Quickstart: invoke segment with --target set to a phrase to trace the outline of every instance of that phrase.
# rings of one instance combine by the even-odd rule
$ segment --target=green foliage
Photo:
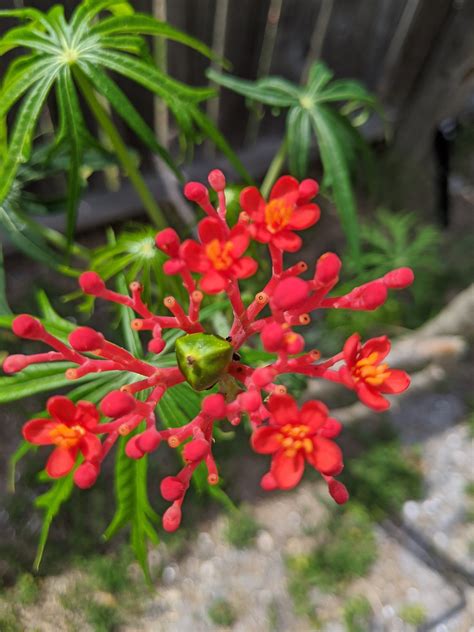
[[[123,622],[123,618],[117,607],[117,603],[113,596],[103,592],[102,598],[95,591],[95,587],[86,581],[80,580],[59,597],[64,608],[72,613],[75,621],[79,620],[87,622],[95,632],[115,632]]]
[[[356,596],[348,599],[344,606],[343,617],[347,632],[365,632],[371,628],[372,609],[367,599],[363,596]]]
[[[421,498],[423,489],[423,478],[421,470],[419,456],[413,448],[403,448],[398,440],[392,438],[385,442],[381,436],[373,438],[371,444],[362,442],[363,447],[360,455],[349,460],[345,471],[346,482],[350,490],[351,497],[363,505],[373,518],[378,520],[399,511],[407,500]]]
[[[230,514],[225,532],[225,536],[229,544],[237,548],[241,549],[250,547],[254,542],[260,528],[260,526],[253,516],[247,510],[240,510],[237,512]]]
[[[235,610],[229,601],[223,598],[221,598],[213,601],[213,602],[208,609],[207,613],[209,618],[215,625],[220,626],[230,627],[237,621],[237,615]]]
[[[37,580],[30,573],[24,573],[19,578],[15,587],[15,598],[18,603],[25,606],[33,604],[39,600],[40,592]]]
[[[324,590],[338,590],[348,582],[367,573],[377,556],[376,545],[372,524],[369,514],[362,506],[352,502],[348,507],[338,511],[334,511],[325,529],[321,531],[321,538],[313,551],[306,555],[297,556],[288,559],[289,576],[289,588],[294,598],[302,604],[307,598],[309,589],[314,586]]]
[[[355,198],[350,178],[362,158],[367,171],[372,170],[372,158],[367,145],[358,131],[357,126],[366,121],[368,111],[378,109],[377,100],[357,82],[350,80],[333,80],[333,73],[321,62],[316,62],[310,69],[307,85],[299,86],[279,77],[268,77],[252,82],[221,74],[212,69],[207,72],[211,80],[244,96],[249,100],[257,102],[286,111],[286,138],[290,172],[298,178],[307,177],[313,134],[318,146],[324,170],[323,186],[331,192],[339,214],[352,258],[358,262],[361,254],[360,238]],[[334,104],[345,102],[344,108],[335,108]],[[350,116],[357,111],[358,116]]]
[[[406,623],[413,626],[417,627],[422,625],[426,622],[427,618],[426,610],[422,604],[407,604],[400,609],[398,613],[400,618]]]
[[[98,93],[113,113],[122,119],[142,143],[179,175],[176,165],[166,149],[158,143],[153,132],[109,73],[115,73],[144,87],[165,103],[175,118],[183,144],[196,142],[203,133],[219,146],[244,178],[248,176],[238,159],[207,117],[199,109],[199,103],[214,94],[213,90],[190,87],[173,79],[155,66],[145,38],[149,35],[176,41],[212,58],[213,54],[204,44],[165,23],[135,11],[129,2],[84,0],[75,9],[69,21],[64,17],[64,6],[57,4],[45,13],[35,9],[3,10],[0,17],[18,18],[23,24],[12,28],[0,39],[0,55],[16,49],[27,50],[9,65],[0,89],[0,123],[3,127],[10,110],[16,105],[20,106],[8,138],[2,138],[0,178],[0,222],[18,242],[34,235],[37,259],[44,244],[37,243],[39,230],[27,233],[21,229],[17,209],[5,203],[22,164],[30,158],[34,135],[49,95],[54,91],[57,102],[58,117],[55,126],[54,149],[66,147],[68,154],[68,182],[66,203],[68,244],[72,243],[79,199],[83,183],[83,168],[87,147],[97,145],[87,129],[80,99],[81,94],[111,143],[114,152],[131,179],[146,209],[158,224],[164,225],[163,217],[122,140],[107,110],[97,98]],[[26,253],[28,246],[24,243],[20,245]],[[101,19],[102,10],[110,15]]]

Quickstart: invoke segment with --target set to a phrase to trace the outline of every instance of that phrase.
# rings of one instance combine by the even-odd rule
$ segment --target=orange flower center
[[[277,439],[281,444],[284,449],[284,455],[291,458],[296,455],[298,451],[302,449],[308,454],[314,451],[313,441],[309,438],[311,431],[309,427],[305,425],[297,425],[287,424],[280,428],[280,431],[277,436]]]
[[[234,246],[232,242],[229,241],[222,243],[216,238],[207,244],[205,251],[207,256],[216,270],[227,270],[232,265],[233,261],[231,254]]]
[[[352,370],[353,376],[356,381],[363,380],[368,384],[372,386],[378,386],[382,385],[391,373],[387,364],[375,365],[379,354],[376,352],[372,352],[369,356],[358,361],[357,362]]]
[[[267,229],[270,233],[274,234],[280,231],[286,227],[290,221],[293,213],[293,206],[287,203],[287,201],[283,198],[278,198],[268,203],[265,208],[265,221]]]
[[[64,448],[70,448],[76,446],[85,434],[85,429],[81,426],[77,425],[70,427],[63,424],[59,424],[50,432],[50,436],[53,443],[59,447]]]

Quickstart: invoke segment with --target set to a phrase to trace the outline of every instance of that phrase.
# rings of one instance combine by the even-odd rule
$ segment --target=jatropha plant
[[[168,258],[163,266],[165,274],[179,276],[190,299],[183,305],[172,295],[164,299],[165,314],[153,314],[142,299],[143,286],[134,281],[127,295],[108,288],[99,274],[89,271],[80,275],[80,287],[85,294],[131,308],[138,317],[130,322],[134,331],[148,333],[148,356],[144,359],[107,340],[101,332],[80,325],[71,332],[67,344],[48,332],[39,320],[29,315],[16,316],[12,327],[16,336],[45,343],[53,350],[32,355],[10,355],[3,363],[4,372],[13,374],[35,363],[66,361],[74,365],[65,374],[72,381],[87,375],[115,371],[131,377],[127,384],[106,394],[98,407],[90,401],[74,402],[66,396],[57,395],[47,400],[48,417],[29,420],[23,427],[24,439],[33,444],[55,446],[46,463],[46,472],[54,479],[73,473],[74,481],[79,488],[89,488],[96,482],[103,462],[120,436],[129,438],[124,452],[132,460],[161,449],[181,446],[184,465],[179,472],[161,479],[161,495],[171,504],[162,517],[164,530],[175,531],[181,523],[183,502],[193,474],[200,463],[206,465],[208,485],[216,485],[220,479],[213,455],[214,427],[227,422],[236,427],[246,414],[252,428],[251,445],[255,452],[271,456],[270,468],[260,482],[265,490],[294,488],[301,480],[306,463],[317,470],[326,482],[330,494],[337,503],[347,502],[349,492],[335,477],[343,470],[343,454],[334,439],[341,433],[341,423],[332,417],[324,403],[313,399],[299,407],[293,396],[278,381],[279,375],[294,374],[329,380],[354,391],[366,406],[379,412],[390,407],[385,395],[400,393],[409,386],[409,377],[401,370],[390,368],[384,361],[391,347],[386,335],[362,343],[357,332],[348,338],[341,352],[323,361],[317,349],[306,350],[303,336],[295,330],[310,323],[310,313],[317,309],[374,310],[385,302],[389,289],[401,289],[413,283],[413,272],[408,268],[398,268],[341,296],[332,295],[342,264],[336,253],[321,254],[311,278],[303,278],[309,267],[303,261],[286,267],[283,254],[297,252],[303,245],[298,232],[316,224],[321,212],[313,200],[319,191],[317,183],[309,178],[300,182],[290,176],[279,177],[266,201],[255,187],[244,188],[240,196],[241,212],[234,227],[226,219],[225,176],[216,169],[209,174],[209,183],[219,203],[212,205],[208,189],[197,181],[186,184],[184,195],[199,206],[207,216],[198,223],[198,240],[181,241],[174,229],[167,228],[156,235],[156,245]],[[213,390],[203,398],[198,414],[184,425],[162,427],[155,408],[166,392],[185,381],[196,391]],[[227,339],[205,330],[199,316],[203,295],[226,294],[234,315]],[[246,253],[252,241],[267,244],[272,266],[270,279],[248,305],[244,305],[239,283],[255,274],[259,263]],[[260,337],[261,345],[275,357],[264,366],[251,366],[242,360],[238,351],[253,337]],[[182,332],[175,342],[175,365],[158,368],[148,359],[163,353],[167,328]]]

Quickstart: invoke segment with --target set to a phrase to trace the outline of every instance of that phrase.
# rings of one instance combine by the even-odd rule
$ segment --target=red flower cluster
[[[91,402],[73,403],[61,395],[48,400],[48,418],[30,420],[23,428],[24,438],[38,445],[55,445],[45,468],[51,477],[62,477],[75,468],[74,479],[79,488],[91,487],[98,477],[103,460],[120,435],[129,437],[125,454],[136,460],[157,449],[165,441],[172,449],[181,446],[185,464],[179,473],[161,480],[161,495],[171,504],[163,517],[163,528],[172,532],[181,523],[181,507],[193,473],[200,462],[206,465],[210,485],[218,483],[218,470],[212,454],[214,424],[226,420],[236,426],[246,414],[253,428],[251,444],[256,453],[272,455],[270,469],[261,482],[263,489],[290,489],[299,483],[307,462],[321,474],[332,497],[340,504],[349,498],[345,486],[334,478],[343,470],[342,452],[334,440],[341,432],[341,424],[330,416],[322,401],[308,401],[299,410],[295,401],[277,381],[278,376],[294,373],[337,382],[354,391],[363,403],[376,410],[385,410],[390,404],[383,394],[396,394],[409,386],[408,375],[383,363],[391,347],[386,337],[375,338],[362,345],[356,333],[348,339],[342,352],[322,362],[317,350],[304,351],[304,338],[293,329],[310,323],[312,310],[324,308],[372,310],[383,304],[389,289],[401,289],[413,283],[413,272],[404,267],[340,296],[328,296],[338,281],[342,261],[333,253],[325,253],[317,260],[312,278],[300,278],[308,270],[304,261],[285,268],[282,253],[298,251],[302,240],[295,232],[317,223],[320,208],[311,201],[319,190],[315,180],[299,182],[287,175],[277,180],[267,203],[253,186],[242,191],[240,200],[242,211],[236,224],[230,228],[226,219],[225,178],[217,169],[209,174],[209,182],[217,195],[217,208],[211,204],[208,189],[200,183],[189,183],[185,188],[185,196],[199,205],[207,216],[198,223],[198,241],[188,240],[182,243],[174,230],[167,228],[156,235],[156,246],[169,257],[164,266],[165,273],[180,276],[190,298],[187,307],[170,296],[163,302],[170,315],[153,314],[143,301],[140,283],[131,283],[129,296],[112,291],[95,272],[84,272],[79,281],[84,293],[132,308],[138,316],[131,324],[135,330],[152,334],[147,344],[150,354],[160,354],[164,348],[163,330],[176,328],[185,334],[176,342],[176,367],[160,368],[107,340],[100,332],[88,327],[78,327],[69,335],[68,344],[49,334],[38,320],[28,315],[17,316],[12,327],[17,336],[47,343],[53,350],[29,356],[13,355],[4,360],[3,371],[12,374],[36,362],[66,360],[74,365],[65,372],[70,380],[105,371],[122,371],[132,375],[129,384],[106,395],[100,403],[100,413]],[[184,426],[162,429],[154,411],[167,390],[186,380],[196,391],[215,386],[217,391],[203,398],[199,413]],[[226,293],[235,316],[226,341],[205,331],[199,319],[203,294]],[[268,244],[272,265],[271,278],[249,304],[244,306],[238,282],[256,273],[257,262],[245,254],[251,240]],[[240,361],[237,351],[254,335],[259,335],[264,350],[275,354],[275,359],[264,366],[252,367]]]

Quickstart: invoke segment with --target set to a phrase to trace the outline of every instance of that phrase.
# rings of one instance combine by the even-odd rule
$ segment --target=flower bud
[[[179,237],[177,233],[174,229],[170,228],[166,228],[156,234],[155,239],[156,247],[166,254],[173,257],[177,256],[179,251],[180,241]]]
[[[314,279],[315,284],[319,286],[325,286],[336,282],[342,265],[340,258],[334,253],[328,252],[320,256],[316,264]]]
[[[118,390],[114,390],[107,394],[103,399],[100,405],[100,409],[105,416],[112,418],[118,418],[130,413],[135,409],[137,402],[130,393],[125,392]]]
[[[14,354],[9,356],[5,359],[3,363],[2,368],[5,373],[10,374],[18,372],[25,368],[29,364],[28,360],[28,356],[21,354]]]
[[[172,506],[167,509],[163,516],[162,522],[164,530],[168,532],[172,532],[176,531],[179,527],[181,522],[182,516],[181,508],[177,505],[173,504]]]
[[[39,320],[29,315],[24,314],[16,317],[12,323],[12,330],[16,336],[27,339],[36,340],[40,340],[46,332]]]
[[[161,442],[161,436],[159,432],[153,426],[137,436],[137,446],[142,452],[146,453],[154,451],[158,447]]]
[[[284,330],[279,323],[274,322],[264,327],[261,333],[261,339],[264,349],[268,352],[275,352],[279,350],[283,342],[284,334]]]
[[[252,412],[257,411],[261,404],[261,398],[260,393],[255,389],[253,389],[242,393],[238,397],[238,402],[242,410],[246,412]]]
[[[181,480],[177,477],[169,476],[164,478],[161,482],[160,487],[160,491],[163,498],[169,502],[173,502],[179,499],[184,495],[185,491],[185,486]]]
[[[176,258],[165,261],[163,265],[163,270],[166,275],[174,275],[179,273],[185,266],[184,262],[180,259]]]
[[[134,435],[127,443],[125,447],[125,453],[129,458],[138,460],[144,456],[144,452],[139,448],[137,441],[139,437]]]
[[[308,283],[302,279],[296,277],[292,277],[283,280],[279,283],[274,292],[272,298],[272,303],[278,310],[287,310],[295,307],[306,299],[309,295],[310,291],[310,287]]]
[[[190,462],[194,462],[202,460],[208,454],[210,447],[209,443],[204,439],[194,439],[185,445],[183,451],[183,457],[186,461]]]
[[[215,169],[210,172],[208,176],[208,180],[210,185],[214,191],[219,192],[224,190],[226,186],[226,180],[224,175],[222,171]]]
[[[391,271],[384,275],[383,279],[382,279],[386,286],[392,289],[402,289],[409,286],[413,283],[414,279],[414,274],[412,269],[408,267],[403,267]]]
[[[304,338],[300,335],[292,332],[285,335],[285,344],[286,352],[291,355],[299,354],[303,351],[305,344]]]
[[[300,183],[299,188],[299,195],[298,202],[305,202],[310,200],[314,198],[317,194],[319,189],[319,185],[315,180],[311,179],[305,179]]]
[[[98,466],[90,462],[85,462],[78,467],[73,476],[74,483],[81,489],[86,489],[92,487],[96,481],[98,477],[100,471]]]
[[[209,194],[207,188],[203,184],[196,182],[190,182],[185,185],[184,190],[184,194],[187,199],[196,203],[200,206],[209,202]]]
[[[272,491],[278,488],[277,482],[276,481],[271,473],[272,472],[267,472],[262,478],[260,482],[261,487],[266,491]]]
[[[94,351],[102,348],[104,342],[104,338],[102,334],[89,327],[79,327],[70,334],[68,339],[71,346],[74,349],[81,352]]]
[[[272,382],[276,374],[275,370],[271,367],[260,367],[253,372],[252,378],[254,383],[257,387],[261,388],[265,387]]]
[[[149,341],[148,345],[148,349],[151,353],[158,354],[162,352],[166,344],[164,340],[161,338],[153,338]]]
[[[202,402],[201,408],[203,413],[215,419],[220,419],[225,417],[226,413],[226,404],[224,396],[221,394],[213,394],[204,398]]]
[[[345,485],[335,479],[331,479],[328,483],[328,489],[331,496],[335,501],[335,502],[339,504],[343,504],[347,502],[349,498],[349,494]]]
[[[374,282],[367,284],[359,297],[360,308],[371,311],[381,306],[387,300],[387,291],[386,287],[382,282],[374,281]]]
[[[83,292],[87,294],[95,296],[99,296],[106,288],[105,284],[101,277],[95,272],[91,271],[88,271],[81,274],[79,278],[79,284]]]

